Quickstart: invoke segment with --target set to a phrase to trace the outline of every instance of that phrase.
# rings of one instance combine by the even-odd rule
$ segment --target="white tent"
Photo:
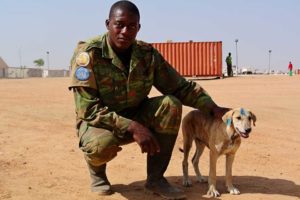
[[[0,78],[2,78],[6,77],[6,71],[8,70],[8,66],[4,60],[0,57]]]

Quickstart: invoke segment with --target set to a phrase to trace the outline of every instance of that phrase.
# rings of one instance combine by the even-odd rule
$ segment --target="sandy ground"
[[[89,192],[89,178],[83,155],[79,149],[74,127],[75,121],[74,106],[72,93],[67,90],[69,78],[51,78],[47,79],[33,78],[34,79],[0,80],[0,199],[45,200],[78,200],[87,199],[92,200],[101,199],[108,200],[113,199],[117,200],[128,199],[132,200],[149,199],[161,199],[156,196],[144,194],[143,187],[146,168],[146,155],[141,153],[136,143],[125,146],[115,159],[108,164],[108,176],[116,192],[110,197],[98,197]],[[243,139],[242,144],[237,154],[233,167],[234,183],[241,190],[241,195],[233,196],[226,192],[224,180],[224,157],[220,158],[217,165],[218,185],[219,190],[222,194],[219,199],[229,200],[251,200],[255,199],[274,200],[300,199],[300,122],[299,118],[300,110],[300,76],[283,76],[249,76],[215,80],[197,80],[209,93],[219,105],[231,107],[245,107],[251,109],[257,116],[256,126],[248,139]],[[188,199],[193,200],[206,199],[207,184],[197,184],[191,164],[189,167],[193,182],[193,187],[185,188],[181,186],[182,178],[181,163],[183,156],[178,150],[182,142],[182,137],[180,132],[170,165],[166,173],[167,178],[174,184],[186,191]],[[200,163],[203,175],[208,176],[208,153],[206,149]],[[184,107],[184,115],[192,108]],[[157,91],[153,90],[150,95],[158,95]]]

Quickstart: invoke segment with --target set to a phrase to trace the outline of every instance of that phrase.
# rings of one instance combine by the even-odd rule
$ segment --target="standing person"
[[[293,66],[290,60],[288,67],[289,72],[289,76],[292,76],[293,72],[292,73],[293,67]]]
[[[182,104],[202,110],[220,120],[222,116],[228,109],[218,106],[201,86],[182,77],[162,56],[152,45],[136,40],[137,34],[141,27],[139,10],[132,2],[122,0],[113,4],[110,10],[108,19],[104,22],[108,32],[84,42],[79,42],[71,62],[72,67],[71,84],[69,88],[73,90],[77,123],[77,134],[79,138],[79,145],[84,154],[91,177],[91,191],[102,195],[108,195],[112,193],[111,185],[106,175],[106,167],[108,162],[115,158],[123,145],[133,142],[138,144],[142,153],[147,153],[147,179],[145,185],[145,190],[168,199],[183,199],[186,195],[179,189],[171,185],[164,176],[169,163],[180,125],[182,112]],[[164,95],[158,97],[148,98],[149,93],[153,85]]]
[[[227,57],[226,57],[227,71],[228,77],[232,77],[233,76],[232,65],[232,59],[230,51]]]

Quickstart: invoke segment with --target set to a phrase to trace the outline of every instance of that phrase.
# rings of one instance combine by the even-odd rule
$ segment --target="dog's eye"
[[[241,117],[239,116],[237,117],[236,118],[236,119],[241,120]]]
[[[252,119],[249,115],[248,120],[250,121]]]

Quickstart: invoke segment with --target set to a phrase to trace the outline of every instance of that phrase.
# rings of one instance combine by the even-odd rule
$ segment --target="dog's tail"
[[[193,163],[196,156],[198,152],[199,153],[197,149],[196,150],[192,158],[192,161]],[[184,153],[184,152],[183,148],[180,147],[178,148],[180,152]]]

